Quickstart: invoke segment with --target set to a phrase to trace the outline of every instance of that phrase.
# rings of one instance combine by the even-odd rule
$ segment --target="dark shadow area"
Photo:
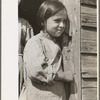
[[[21,0],[21,1],[18,7],[18,16],[22,18],[26,19],[33,28],[34,29],[34,33],[36,34],[40,32],[40,28],[38,24],[37,25],[36,16],[37,12],[39,7],[43,1],[46,1],[44,0]]]

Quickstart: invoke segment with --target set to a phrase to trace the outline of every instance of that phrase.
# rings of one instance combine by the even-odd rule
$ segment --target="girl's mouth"
[[[63,28],[58,28],[57,30],[59,31],[63,31],[65,29]]]
[[[58,29],[58,32],[63,32],[63,29]]]

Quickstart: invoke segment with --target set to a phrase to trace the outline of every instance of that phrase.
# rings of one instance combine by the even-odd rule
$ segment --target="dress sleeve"
[[[24,57],[23,55],[24,59],[23,57],[24,61],[25,67],[27,74],[27,76],[31,79],[33,80],[31,81],[40,82],[46,82],[47,84],[48,79],[47,81],[48,73],[46,72],[45,71],[44,67],[48,67],[47,63],[45,61],[45,54],[44,56],[43,51],[40,43],[38,39],[35,39],[31,40],[33,39],[29,40],[25,47],[24,52]]]

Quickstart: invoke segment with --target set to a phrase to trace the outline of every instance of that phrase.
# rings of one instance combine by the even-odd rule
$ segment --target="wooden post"
[[[59,0],[66,6],[68,13],[68,14],[70,21],[70,26],[69,35],[72,36],[72,42],[71,47],[72,53],[71,51],[72,55],[72,58],[71,56],[74,66],[75,67],[71,67],[72,72],[73,70],[74,72],[74,81],[72,85],[71,83],[71,93],[68,95],[70,95],[68,100],[81,100],[81,76],[80,72],[81,74],[80,69],[80,0]],[[64,63],[64,67],[67,71],[68,70],[70,69],[70,66],[67,65],[66,57],[68,56],[67,50],[69,47],[67,45],[63,45],[63,55],[64,61],[63,65]],[[64,38],[66,37],[63,42],[65,43],[63,44],[67,44],[64,42],[68,42],[67,39],[66,34],[64,37]]]

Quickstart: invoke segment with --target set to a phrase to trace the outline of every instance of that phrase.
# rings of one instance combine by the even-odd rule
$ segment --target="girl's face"
[[[47,19],[44,23],[44,29],[45,27],[44,31],[48,33],[52,36],[54,37],[58,37],[61,36],[61,35],[64,31],[66,27],[67,15],[67,13],[65,9],[60,11],[59,12],[52,16]]]

